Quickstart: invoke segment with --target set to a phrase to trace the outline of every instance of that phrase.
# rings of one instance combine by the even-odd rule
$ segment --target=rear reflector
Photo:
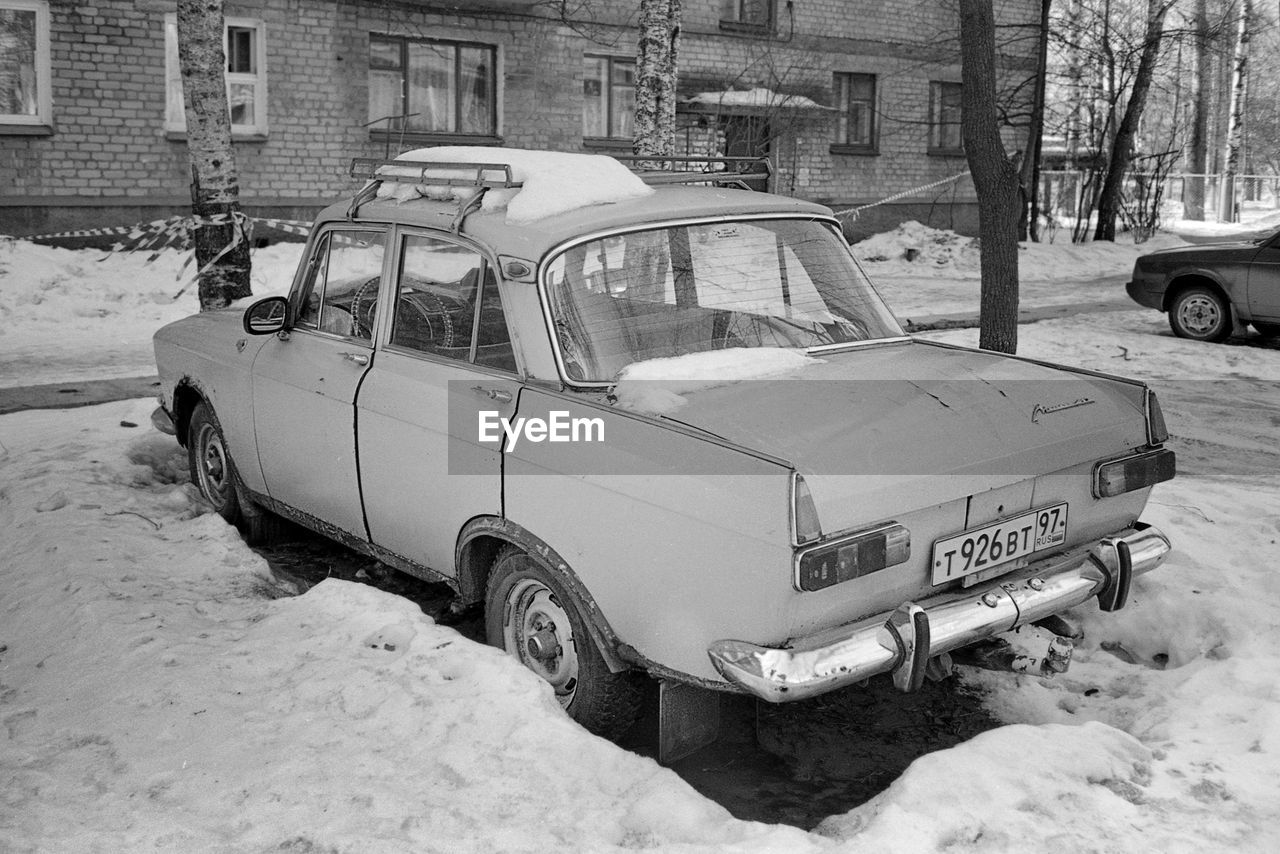
[[[1173,478],[1176,472],[1175,453],[1164,449],[1098,465],[1095,471],[1094,490],[1095,497],[1103,498],[1116,496],[1147,487]]]
[[[895,524],[831,544],[812,548],[800,554],[797,563],[796,588],[805,591],[815,591],[905,562],[910,556],[910,533],[905,527]]]

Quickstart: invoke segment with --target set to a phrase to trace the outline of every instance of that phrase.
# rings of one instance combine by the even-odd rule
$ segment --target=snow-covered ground
[[[922,756],[879,797],[810,831],[738,821],[671,772],[581,731],[562,715],[545,685],[504,656],[433,623],[409,602],[371,588],[330,579],[298,597],[274,582],[263,561],[196,498],[177,444],[147,427],[151,400],[0,417],[0,852],[89,851],[567,851],[652,850],[678,852],[981,851],[1276,851],[1280,844],[1280,471],[1274,434],[1280,422],[1280,352],[1251,346],[1201,345],[1174,339],[1155,311],[1085,315],[1021,327],[1019,353],[1147,378],[1161,393],[1186,475],[1155,490],[1145,518],[1172,534],[1176,549],[1164,567],[1136,582],[1131,606],[1116,615],[1080,608],[1087,633],[1069,673],[1052,681],[967,671],[963,678],[984,688],[990,710],[1008,724],[949,750]],[[149,334],[157,324],[194,308],[194,296],[174,304],[176,256],[146,268],[139,260],[15,244],[0,247],[0,386],[150,371]],[[254,256],[265,292],[287,283],[298,249],[286,245]],[[976,330],[956,330],[931,337],[973,344]],[[946,278],[930,277],[940,299],[948,296]]]

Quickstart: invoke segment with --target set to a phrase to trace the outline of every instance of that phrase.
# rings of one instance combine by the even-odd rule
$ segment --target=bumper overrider
[[[923,601],[902,603],[896,610],[794,641],[785,648],[771,648],[734,640],[715,641],[707,650],[713,664],[728,681],[769,702],[794,701],[825,693],[883,673],[891,673],[896,686],[905,692],[920,688],[929,659],[1040,620],[1096,597],[1103,611],[1118,610],[1126,605],[1132,577],[1150,571],[1163,562],[1172,545],[1158,529],[1140,524],[1071,551],[1036,562],[989,585]]]

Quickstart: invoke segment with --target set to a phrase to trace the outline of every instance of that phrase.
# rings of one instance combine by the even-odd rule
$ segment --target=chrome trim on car
[[[169,413],[162,407],[157,407],[151,414],[150,418],[152,426],[158,431],[171,436],[176,436],[176,427]]]
[[[1003,576],[998,583],[957,594],[943,594],[918,603],[904,602],[898,609],[795,641],[781,649],[734,640],[717,640],[707,648],[714,667],[737,688],[771,702],[793,701],[819,695],[883,673],[894,673],[898,687],[910,688],[919,683],[915,676],[928,659],[1053,615],[1097,596],[1105,602],[1123,601],[1131,577],[1155,569],[1172,549],[1168,539],[1156,527],[1134,527],[1065,553],[1037,561],[1012,576]],[[911,637],[903,636],[909,624]]]

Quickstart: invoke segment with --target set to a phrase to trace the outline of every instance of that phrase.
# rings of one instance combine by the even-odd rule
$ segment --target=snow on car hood
[[[993,353],[914,342],[823,354],[822,359],[794,364],[787,375],[734,381],[726,378],[714,387],[681,388],[678,381],[651,380],[643,393],[633,387],[645,381],[631,380],[618,401],[658,399],[664,390],[678,394],[685,402],[664,417],[757,452],[787,461],[806,478],[823,521],[856,524],[902,510],[921,508],[1127,451],[1147,443],[1141,384],[1067,371]]]

